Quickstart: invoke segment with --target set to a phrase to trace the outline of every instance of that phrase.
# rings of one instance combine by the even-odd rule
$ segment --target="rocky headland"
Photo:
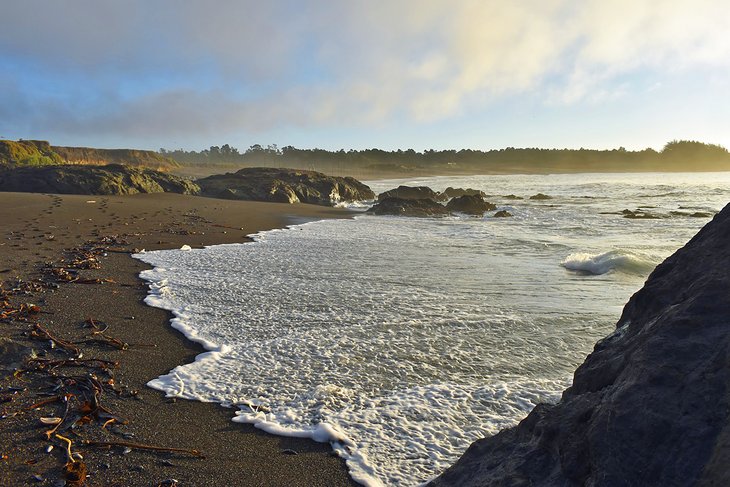
[[[327,206],[332,206],[342,202],[373,200],[375,195],[368,186],[351,177],[332,177],[321,173],[289,169],[249,168],[242,169],[237,172],[212,176],[195,181],[189,180],[151,169],[120,164],[111,164],[102,166],[57,164],[47,165],[0,165],[0,191],[66,194],[117,195],[166,192],[199,195],[227,199],[292,203],[306,203]]]
[[[319,172],[290,169],[262,168],[245,168],[236,172],[211,176],[195,181],[201,188],[203,195],[219,198],[290,203],[305,203],[329,206],[342,202],[373,200],[376,196],[368,186],[351,177],[332,177]]]
[[[573,384],[555,405],[539,404],[519,425],[475,442],[455,464],[428,485],[435,486],[691,486],[730,485],[730,311],[730,209],[728,205],[685,246],[656,267],[642,288],[627,303],[613,333],[597,343],[593,351],[575,372]]]
[[[116,164],[102,166],[52,165],[5,167],[0,166],[0,191],[63,194],[117,195],[166,192],[186,194],[198,194],[200,190],[195,183],[169,174],[149,169]]]

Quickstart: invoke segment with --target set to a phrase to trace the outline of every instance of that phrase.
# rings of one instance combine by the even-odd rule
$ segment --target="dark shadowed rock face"
[[[404,186],[401,185],[397,188],[384,192],[378,195],[378,200],[381,201],[387,198],[395,198],[403,200],[418,200],[429,199],[435,201],[446,199],[440,195],[440,194],[425,186],[414,187]]]
[[[446,216],[450,213],[445,206],[430,199],[420,199],[416,200],[396,198],[391,197],[381,200],[366,212],[378,215],[390,215],[416,217],[429,217]]]
[[[539,405],[518,426],[474,443],[457,463],[430,484],[434,486],[580,486],[657,486],[730,485],[730,428],[728,422],[730,402],[730,216],[729,205],[687,244],[655,269],[642,289],[633,296],[625,307],[615,332],[597,343],[593,351],[575,373],[573,384],[556,405]]]
[[[459,212],[474,215],[483,215],[486,211],[490,211],[496,209],[496,205],[485,201],[480,195],[463,195],[465,196],[456,197],[450,200],[446,205],[446,209],[453,212]]]
[[[24,166],[0,169],[0,191],[70,194],[118,195],[142,193],[170,192],[188,194],[197,194],[199,190],[198,186],[191,182],[171,175],[153,170],[119,165],[95,166],[63,165],[52,165],[48,166]]]
[[[351,177],[332,177],[318,172],[289,169],[263,168],[245,168],[233,173],[210,176],[196,181],[200,186],[204,195],[214,197],[234,199],[292,203],[305,203],[329,206],[341,202],[373,200],[376,196],[368,186]]]
[[[512,217],[513,215],[509,212],[505,210],[500,210],[493,215],[493,217],[498,218],[503,218]]]
[[[459,188],[447,187],[442,193],[441,191],[441,196],[447,199],[450,198],[456,198],[467,195],[477,195],[486,198],[487,196],[483,191],[469,188]]]

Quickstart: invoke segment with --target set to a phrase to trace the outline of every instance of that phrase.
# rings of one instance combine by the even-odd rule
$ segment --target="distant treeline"
[[[722,146],[692,141],[673,141],[667,143],[660,152],[650,148],[639,151],[628,151],[623,148],[608,150],[570,149],[510,148],[485,151],[467,149],[417,152],[413,150],[386,151],[378,149],[329,151],[320,149],[300,149],[290,146],[283,147],[254,145],[242,152],[227,144],[200,151],[168,150],[160,149],[160,153],[184,165],[195,166],[259,166],[310,169],[335,174],[347,174],[363,177],[376,174],[505,173],[520,172],[530,173],[565,172],[684,171],[715,171],[730,170],[730,152]]]

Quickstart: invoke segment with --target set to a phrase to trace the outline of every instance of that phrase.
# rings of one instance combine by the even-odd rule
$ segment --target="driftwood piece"
[[[116,446],[134,449],[153,451],[166,452],[181,453],[204,459],[204,455],[200,451],[193,449],[188,449],[169,447],[156,446],[138,443],[122,441],[103,441],[83,440],[83,444],[97,447],[110,448]]]

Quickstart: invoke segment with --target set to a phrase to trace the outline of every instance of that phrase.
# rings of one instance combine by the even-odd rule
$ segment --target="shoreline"
[[[150,267],[129,255],[133,249],[154,250],[248,242],[250,234],[298,223],[302,219],[347,218],[352,214],[348,210],[313,206],[221,200],[179,195],[90,196],[1,193],[0,216],[5,223],[0,260],[1,280],[38,278],[44,262],[56,262],[65,249],[81,245],[85,241],[118,236],[99,260],[101,267],[78,272],[86,279],[100,279],[92,284],[62,283],[58,288],[16,298],[21,301],[31,299],[43,310],[37,319],[57,336],[72,342],[82,341],[90,333],[81,325],[89,318],[109,325],[107,334],[130,345],[125,351],[101,345],[83,345],[85,357],[119,361],[113,375],[117,385],[135,394],[106,397],[104,406],[128,422],[108,435],[141,443],[200,450],[206,459],[177,454],[148,452],[135,449],[128,453],[116,446],[107,450],[87,447],[76,442],[72,448],[82,454],[89,473],[88,485],[153,485],[173,478],[186,485],[356,485],[349,476],[343,460],[335,456],[329,443],[271,435],[248,425],[232,422],[234,410],[217,404],[165,398],[162,392],[149,388],[146,383],[205,352],[203,347],[190,341],[170,325],[171,313],[142,303],[149,289],[138,273]],[[0,484],[11,485],[30,483],[49,486],[60,477],[65,459],[62,442],[43,438],[39,416],[61,415],[60,405],[27,410],[36,401],[48,382],[30,375],[25,380],[11,375],[7,365],[24,366],[15,359],[35,351],[58,359],[59,353],[29,338],[27,322],[1,324],[2,347],[14,349],[17,355],[5,354],[0,394],[10,400],[1,404],[3,415],[23,412],[0,421],[0,427],[8,440],[2,446]],[[99,435],[99,425],[84,425],[82,432]],[[56,446],[49,454],[44,449],[50,445]]]

